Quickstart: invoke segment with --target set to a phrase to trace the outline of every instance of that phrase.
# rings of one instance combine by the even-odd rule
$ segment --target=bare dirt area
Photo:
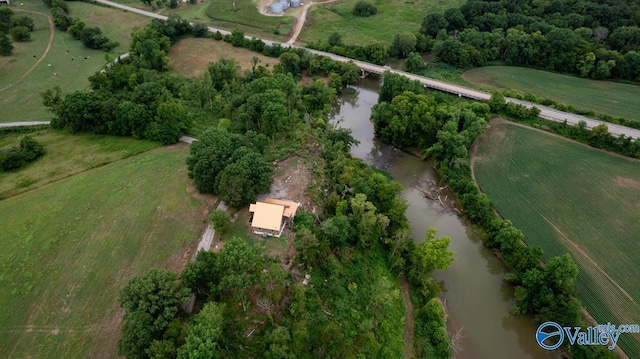
[[[617,176],[614,181],[614,184],[621,187],[628,189],[640,189],[640,181],[630,178],[619,176]]]
[[[406,310],[405,333],[404,337],[405,341],[404,343],[403,358],[411,358],[415,357],[414,342],[415,333],[414,310],[413,304],[411,300],[408,283],[406,278],[403,274],[399,279],[401,287],[401,292],[403,300]]]
[[[221,59],[234,59],[243,70],[252,68],[251,60],[255,56],[260,60],[258,64],[270,69],[280,61],[275,58],[270,58],[246,49],[235,47],[225,42],[211,39],[197,38],[188,38],[179,41],[172,47],[168,55],[172,61],[171,70],[183,76],[193,78],[201,76],[207,69],[210,63],[214,63]]]
[[[311,176],[311,171],[305,165],[304,158],[296,156],[288,158],[275,164],[274,181],[269,194],[261,195],[259,199],[270,197],[278,199],[286,199],[301,203],[301,208],[309,211],[312,209],[312,202],[306,194],[306,190],[309,185]]]

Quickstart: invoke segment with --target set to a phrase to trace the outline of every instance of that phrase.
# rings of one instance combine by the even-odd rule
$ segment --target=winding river
[[[434,275],[443,288],[441,296],[445,303],[448,315],[448,327],[456,345],[456,358],[553,358],[558,356],[540,348],[535,341],[536,325],[531,317],[515,317],[509,314],[509,309],[514,303],[513,288],[502,280],[506,270],[504,266],[482,243],[478,233],[450,209],[455,205],[451,193],[442,192],[442,198],[448,198],[445,202],[449,210],[439,203],[424,198],[415,187],[418,179],[436,181],[437,176],[428,163],[380,142],[374,136],[373,126],[370,121],[371,109],[377,102],[380,78],[372,75],[359,83],[354,94],[344,94],[339,97],[330,117],[331,122],[340,127],[351,128],[353,136],[361,143],[351,149],[352,155],[376,167],[390,172],[404,188],[403,195],[407,198],[409,206],[407,213],[414,241],[421,242],[429,226],[439,228],[439,236],[449,236],[451,240],[450,248],[454,253],[455,260],[446,271],[437,271]]]

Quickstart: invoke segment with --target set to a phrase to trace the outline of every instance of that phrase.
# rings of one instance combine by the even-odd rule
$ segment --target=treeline
[[[487,127],[485,119],[490,111],[489,104],[461,102],[456,98],[440,94],[429,94],[417,83],[395,74],[385,73],[379,104],[374,107],[372,115],[377,135],[384,141],[404,149],[417,149],[426,157],[435,157],[440,176],[458,196],[465,216],[475,224],[485,230],[485,245],[500,252],[503,260],[512,272],[505,278],[515,285],[517,303],[511,310],[513,314],[532,314],[540,322],[551,320],[565,326],[586,326],[581,314],[581,305],[575,297],[574,281],[579,269],[569,255],[550,258],[543,267],[541,263],[543,252],[538,246],[525,246],[523,233],[508,221],[496,217],[492,203],[486,195],[480,192],[471,177],[469,152],[476,139]],[[604,358],[613,356],[608,350],[599,346],[571,346],[567,348],[575,358]]]
[[[69,8],[65,0],[42,0],[49,7],[54,23],[55,27],[63,31],[67,31],[70,35],[82,42],[85,47],[93,49],[102,49],[108,52],[119,45],[119,43],[111,40],[104,35],[99,27],[87,27],[85,23],[78,18],[71,18]]]
[[[420,32],[433,41],[432,53],[441,61],[463,68],[482,65],[492,61],[501,61],[509,65],[533,67],[575,74],[596,79],[621,79],[633,81],[640,81],[640,30],[637,15],[639,8],[637,1],[621,1],[602,2],[581,0],[572,2],[535,2],[529,3],[508,0],[494,1],[469,0],[458,9],[450,9],[443,13],[429,14],[424,18]]]
[[[0,171],[13,171],[19,169],[36,160],[45,154],[44,147],[33,138],[29,136],[24,136],[18,145],[7,149],[0,149]]]
[[[167,21],[154,20],[146,27],[136,30],[133,34],[128,57],[119,59],[90,77],[91,91],[76,91],[63,97],[59,87],[43,92],[44,104],[55,116],[50,125],[55,128],[67,128],[74,132],[84,132],[122,136],[127,136],[161,142],[166,144],[174,143],[193,126],[193,121],[205,116],[203,110],[193,112],[192,108],[197,101],[192,97],[195,85],[174,74],[165,73],[170,63],[167,53],[171,45],[181,38],[193,35],[194,29],[189,23],[173,16]],[[70,29],[77,25],[82,27],[77,21]]]
[[[30,34],[34,29],[34,20],[29,16],[25,15],[19,16],[15,15],[12,9],[6,6],[2,6],[0,9],[0,56],[7,56],[11,55],[14,47],[8,35],[15,41],[21,42],[30,40]]]

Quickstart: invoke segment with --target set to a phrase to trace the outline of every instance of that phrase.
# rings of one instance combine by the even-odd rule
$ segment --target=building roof
[[[281,229],[282,219],[284,213],[285,207],[281,205],[262,202],[258,202],[250,205],[249,211],[254,213],[251,226],[271,230],[278,231]]]
[[[283,216],[289,218],[291,218],[295,216],[299,205],[299,203],[287,200],[282,200],[270,198],[266,198],[263,202],[273,204],[284,206],[284,211]]]

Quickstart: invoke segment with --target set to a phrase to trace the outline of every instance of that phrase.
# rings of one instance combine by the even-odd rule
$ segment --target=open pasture
[[[16,145],[24,135],[28,135],[34,138],[45,147],[46,154],[35,162],[17,171],[0,173],[0,199],[15,195],[73,175],[94,168],[149,150],[161,144],[131,138],[88,134],[82,134],[70,135],[66,132],[50,129],[45,129],[33,133],[19,134],[12,134],[0,137],[0,148],[8,148]]]
[[[207,211],[213,199],[195,193],[186,174],[187,145],[180,144],[161,148],[79,174],[47,186],[0,201],[0,284],[3,289],[0,293],[0,352],[7,357],[95,358],[116,356],[122,313],[117,303],[117,293],[131,276],[143,274],[152,267],[162,267],[179,271],[192,256],[206,221]]]
[[[542,246],[546,259],[569,252],[580,268],[576,284],[578,298],[599,323],[640,323],[640,287],[637,282],[640,277],[640,247],[638,243],[640,203],[640,162],[598,150],[540,131],[500,121],[494,120],[491,129],[480,137],[473,165],[476,179],[480,187],[492,200],[502,216],[513,221],[514,225],[522,230],[527,244]],[[640,357],[640,335],[624,334],[619,338],[623,348],[629,357]]]
[[[89,84],[88,77],[101,69],[106,62],[104,51],[85,48],[83,44],[65,32],[55,29],[51,46],[42,62],[35,67],[32,72],[24,76],[46,50],[51,32],[48,23],[49,10],[42,1],[24,2],[24,9],[42,13],[41,15],[31,14],[36,26],[35,30],[31,35],[31,41],[23,43],[13,43],[16,48],[12,56],[0,58],[0,122],[33,121],[43,121],[50,120],[51,116],[42,104],[40,92],[59,85],[63,92],[67,93],[88,88]],[[70,1],[71,16],[81,18],[89,26],[100,26],[107,37],[117,40],[122,44],[115,49],[116,53],[126,52],[129,45],[129,36],[134,27],[145,23],[150,20],[142,16],[91,4]]]
[[[337,32],[341,34],[344,43],[364,45],[373,42],[391,43],[395,35],[401,32],[417,32],[420,28],[423,19],[428,13],[443,12],[449,8],[457,7],[463,4],[464,0],[454,0],[450,1],[440,0],[377,0],[369,1],[377,7],[377,14],[369,17],[357,17],[351,13],[358,0],[345,0],[325,5],[317,5],[310,9],[307,20],[299,38],[302,42],[308,42],[321,40],[326,41],[333,32]]]

